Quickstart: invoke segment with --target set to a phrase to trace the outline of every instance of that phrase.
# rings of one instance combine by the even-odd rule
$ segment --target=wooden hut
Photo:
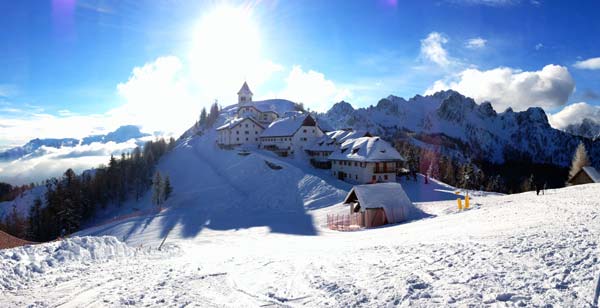
[[[576,185],[594,183],[600,183],[600,174],[594,167],[588,166],[583,167],[583,168],[567,181],[568,186],[569,185]]]
[[[412,203],[399,183],[392,182],[388,183],[367,184],[354,186],[345,199],[344,203],[349,205],[351,214],[358,213],[362,213],[361,226],[366,227],[375,227],[387,224],[399,223],[408,220],[414,208]]]

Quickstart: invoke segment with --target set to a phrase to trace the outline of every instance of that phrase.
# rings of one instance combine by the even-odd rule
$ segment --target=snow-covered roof
[[[360,137],[371,136],[368,132],[364,131],[344,130],[338,130],[334,131],[328,132],[320,138],[315,139],[312,143],[305,147],[305,150],[312,151],[321,151],[332,152],[338,149],[340,144],[350,139],[354,139]]]
[[[349,139],[340,145],[340,149],[331,154],[329,158],[331,160],[347,160],[368,162],[391,161],[401,161],[405,160],[392,145],[378,137],[362,137],[354,139]]]
[[[244,81],[244,83],[238,92],[238,95],[244,94],[248,94],[253,95],[253,94],[249,88],[249,87],[246,81]]]
[[[271,123],[265,130],[260,137],[274,137],[291,136],[295,134],[295,132],[303,126],[317,126],[316,123],[310,114],[304,114],[306,115],[288,117],[280,119]]]
[[[389,223],[398,223],[406,220],[411,216],[411,212],[415,210],[412,203],[399,183],[392,182],[390,183],[383,183],[359,185],[353,187],[346,197],[343,203],[350,203],[358,201],[361,208],[365,209],[372,208],[383,208],[386,214],[386,217]]]
[[[587,173],[587,175],[591,178],[594,183],[600,183],[600,174],[594,167],[590,166],[584,166],[582,169],[583,171]]]
[[[332,131],[327,133],[331,138],[335,139],[338,144],[340,144],[350,139],[360,138],[361,137],[372,137],[372,135],[366,131],[364,130],[351,130],[345,129],[347,130],[340,130]]]
[[[316,139],[311,143],[305,147],[305,150],[309,151],[322,152],[331,152],[335,151],[338,147],[338,144],[337,144],[335,139],[332,138],[328,135],[326,134]]]
[[[229,129],[231,129],[242,123],[245,120],[249,120],[261,127],[263,127],[262,125],[252,118],[250,117],[243,117],[239,118],[235,118],[229,121],[225,124],[217,128],[216,130]]]

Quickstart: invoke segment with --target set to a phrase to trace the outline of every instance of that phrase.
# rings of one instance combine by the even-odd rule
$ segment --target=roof
[[[253,94],[249,88],[249,87],[246,81],[244,81],[244,83],[240,89],[237,94],[239,95],[242,94],[248,94],[253,95]]]
[[[262,128],[264,128],[261,124],[252,118],[250,117],[245,117],[241,118],[235,118],[231,120],[225,124],[217,128],[216,130],[231,129],[242,123],[245,120],[249,120],[258,125]]]
[[[600,183],[600,174],[594,167],[590,166],[584,166],[582,169],[582,171],[586,172],[587,175],[591,178],[594,183]]]
[[[335,130],[327,133],[321,137],[316,139],[312,143],[305,147],[305,150],[312,151],[317,151],[332,152],[338,149],[340,144],[341,144],[347,140],[367,136],[371,136],[368,132],[364,131],[344,130]]]
[[[359,185],[354,186],[345,198],[344,203],[349,203],[359,201],[361,208],[383,208],[386,214],[387,219],[389,223],[396,223],[404,221],[410,218],[416,211],[412,203],[399,183],[392,182],[390,183],[383,183]]]
[[[271,123],[262,133],[261,137],[280,137],[291,136],[295,134],[302,126],[317,126],[315,121],[309,113],[305,115],[288,117],[277,120]]]
[[[347,160],[367,162],[396,161],[403,161],[405,160],[393,146],[379,137],[362,137],[354,139],[348,139],[342,143],[339,149],[332,153],[329,157],[330,160]]]
[[[241,106],[238,110],[238,114],[242,107],[247,108],[251,108],[256,110],[262,113],[273,113],[278,115],[278,114],[275,109],[276,108],[272,108],[264,104],[261,104],[257,106],[251,103]]]
[[[0,231],[0,249],[12,248],[29,244],[33,244],[32,243],[13,236],[9,234],[2,231]]]

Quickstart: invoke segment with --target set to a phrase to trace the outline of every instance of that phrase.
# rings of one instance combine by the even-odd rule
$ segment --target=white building
[[[338,150],[341,144],[350,139],[353,139],[361,137],[372,137],[367,131],[356,131],[349,129],[345,129],[343,130],[339,130],[327,132],[321,137],[314,140],[311,144],[307,145],[304,149],[311,159],[311,164],[315,167],[323,169],[331,169],[331,162],[328,157],[335,151]]]
[[[303,148],[311,143],[316,139],[324,135],[324,132],[320,129],[315,120],[310,114],[302,114],[280,119],[270,124],[263,132],[260,137],[260,147],[277,153],[282,156],[292,155],[296,151],[303,150]]]
[[[253,118],[259,122],[268,124],[278,119],[279,117],[278,113],[272,110],[264,109],[262,105],[247,104],[245,105],[241,105],[238,110],[237,115],[238,118],[244,118],[249,117]]]
[[[249,117],[245,118],[237,118],[222,126],[217,128],[217,141],[220,146],[226,148],[246,144],[258,145],[260,140],[259,137],[265,129],[263,125],[252,118]]]
[[[269,109],[268,101],[264,102],[253,102],[252,97],[254,95],[245,81],[238,93],[238,109],[235,118],[231,119],[224,125],[217,128],[217,141],[218,145],[224,148],[229,148],[241,145],[258,145],[260,140],[259,137],[264,130],[270,123],[279,118],[277,111]]]
[[[353,183],[363,183],[394,182],[396,179],[396,173],[405,160],[393,146],[378,137],[362,137],[354,139],[349,139],[342,143],[339,149],[332,153],[329,158],[333,175],[339,179]]]

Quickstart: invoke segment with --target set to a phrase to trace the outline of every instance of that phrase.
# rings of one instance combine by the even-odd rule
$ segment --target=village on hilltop
[[[405,160],[393,146],[384,140],[365,131],[355,131],[351,129],[337,130],[328,130],[327,125],[320,125],[319,121],[310,114],[302,111],[287,112],[280,114],[262,101],[252,101],[253,93],[245,81],[238,93],[238,101],[236,117],[230,120],[225,124],[217,128],[217,144],[224,149],[230,149],[240,146],[255,146],[260,149],[268,150],[284,157],[303,151],[307,154],[313,167],[324,169],[331,169],[333,177],[355,184],[369,184],[387,182],[395,182],[396,174],[400,171]]]

